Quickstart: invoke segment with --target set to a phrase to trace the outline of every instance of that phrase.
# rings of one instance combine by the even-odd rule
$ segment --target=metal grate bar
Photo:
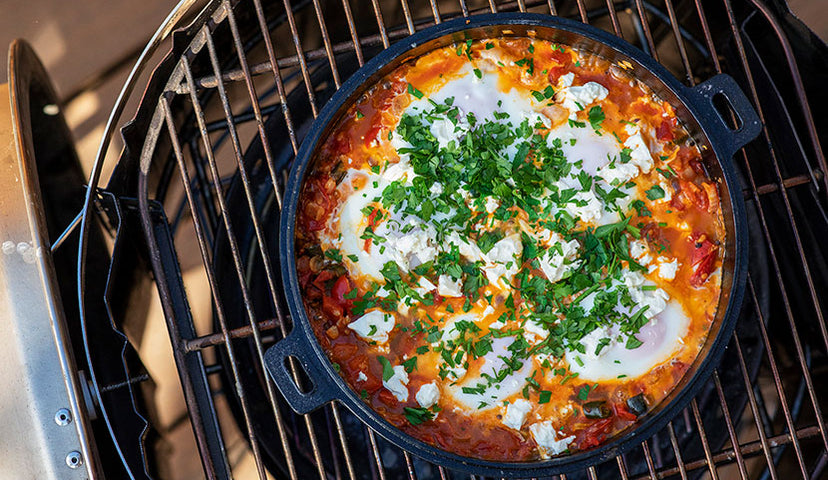
[[[340,79],[338,70],[332,49],[330,40],[319,0],[313,0],[314,9],[316,14],[321,32],[324,47],[335,85],[337,89],[340,87]]]
[[[384,48],[388,48],[390,44],[387,32],[385,26],[380,6],[378,0],[372,0],[372,4],[374,11],[376,21],[380,32],[380,36],[382,40],[382,44]]]
[[[748,278],[748,287],[752,298],[757,308],[757,321],[759,328],[765,347],[776,389],[780,402],[787,427],[789,431],[795,431],[795,427],[790,409],[782,383],[779,371],[764,321],[763,315],[759,306],[758,300],[752,278],[749,273]],[[807,477],[807,471],[802,454],[801,447],[796,436],[792,441],[803,477]]]
[[[682,35],[680,31],[679,23],[677,20],[674,6],[672,0],[665,0],[665,4],[668,12],[669,22],[672,29],[680,57],[686,74],[687,82],[691,86],[695,84],[694,78]]]
[[[182,181],[184,185],[185,193],[192,208],[196,204],[192,189],[188,181],[187,168],[172,116],[167,97],[162,97],[159,101],[165,117],[165,121],[174,153],[182,175]],[[209,478],[216,478],[218,469],[207,445],[207,436],[201,419],[193,419],[192,424],[201,455],[203,467]],[[199,400],[192,388],[192,383],[189,379],[189,373],[183,364],[184,360],[180,356],[176,358],[182,380],[185,396],[193,399],[194,403]],[[222,470],[229,470],[227,463],[226,451],[222,444],[221,451],[223,456],[222,460],[223,466]],[[202,227],[201,222],[197,215],[193,215],[193,221],[196,232],[200,231]],[[204,248],[200,248],[200,252],[205,263],[207,266],[208,255]],[[201,408],[187,408],[191,415],[201,414]],[[218,441],[223,443],[223,437],[220,433],[220,426],[215,426],[219,430]],[[244,412],[247,412],[245,398],[241,397]],[[209,407],[214,411],[214,406],[211,400]],[[214,279],[208,274],[208,282]],[[176,326],[172,326],[171,330],[175,333]],[[211,288],[215,288],[215,284],[211,282]],[[186,60],[182,59],[182,63],[186,65]],[[171,325],[176,325],[171,321]]]
[[[587,469],[588,477],[591,480],[598,480],[597,470],[596,472],[595,466],[591,466]]]
[[[646,15],[646,11],[641,0],[635,0],[636,8],[639,17],[635,20],[637,25],[641,28],[645,38],[646,44],[650,49],[646,52],[651,55],[656,61],[660,61]]]
[[[334,418],[336,427],[341,444],[341,447],[344,455],[346,466],[349,476],[352,480],[356,478],[353,460],[351,459],[350,450],[347,443],[345,433],[339,412],[339,406],[335,403],[331,403],[330,408]]]
[[[352,17],[348,20],[349,28],[353,28],[352,35],[352,41],[339,42],[331,46],[334,55],[344,53],[358,51],[358,57],[362,56],[361,47],[382,45],[387,48],[381,35],[376,34],[358,37],[356,33],[354,21]],[[325,48],[319,48],[305,51],[301,60],[299,55],[289,55],[276,59],[275,62],[279,68],[301,66],[303,62],[325,59],[328,57]],[[269,60],[251,65],[250,70],[252,75],[257,76],[271,71],[274,60],[269,58]],[[244,72],[238,68],[222,72],[222,78],[225,82],[236,81],[244,81]],[[396,27],[386,31],[386,41],[400,39],[409,35],[407,27]],[[206,75],[197,79],[195,83],[199,89],[216,87],[217,81],[214,75]],[[470,14],[477,14],[516,8],[516,2],[505,2],[500,9],[491,10],[491,7],[474,10]],[[175,93],[180,94],[187,94],[189,87],[186,83],[177,86]],[[426,27],[439,22],[434,19],[434,23],[430,21],[415,22],[415,26]],[[454,18],[458,15],[452,15],[446,18]],[[346,12],[351,12],[349,8]]]
[[[297,28],[295,18],[289,0],[283,0],[283,3],[292,37],[294,47],[306,89],[308,99],[314,118],[317,116],[318,112],[314,94],[312,84],[307,66],[306,59],[302,49],[301,42]]]
[[[364,59],[362,50],[358,35],[357,35],[352,12],[350,5],[349,0],[342,0],[344,12],[345,12],[346,23],[348,24],[349,32],[351,36],[354,51],[357,57],[357,60],[360,67],[364,65]]]
[[[284,318],[279,306],[274,273],[271,268],[270,256],[267,250],[263,229],[257,215],[250,182],[242,156],[242,148],[235,125],[232,121],[232,112],[227,94],[223,82],[219,81],[218,92],[228,125],[231,141],[249,210],[252,218],[254,230],[265,270],[272,303],[280,320]],[[244,279],[243,261],[239,253],[238,243],[230,223],[228,207],[222,195],[219,199],[225,230],[229,241],[247,315],[254,339],[258,361],[264,364],[264,353],[260,334],[257,325],[251,297]],[[247,71],[247,64],[234,16],[229,4],[225,3],[228,15],[227,20],[230,26],[238,56],[243,69]],[[212,35],[206,35],[209,58],[216,77],[220,79],[220,68]],[[272,383],[267,381],[267,393],[275,418],[280,416],[275,389]],[[247,88],[253,103],[254,111],[258,110],[257,97],[250,79],[248,75]],[[269,145],[263,126],[263,122],[260,117],[257,122],[263,145]],[[254,458],[261,473],[264,474],[264,466],[254,450]],[[282,437],[284,451],[291,452],[286,437]],[[211,167],[214,178],[218,178],[216,166],[211,161]],[[274,177],[273,186],[275,195],[279,198],[278,186]],[[281,320],[281,329],[284,336],[286,328]],[[273,163],[271,157],[269,164]]]
[[[669,435],[671,444],[676,461],[682,480],[687,480],[687,474],[683,459],[681,454],[676,435],[674,429],[672,421],[668,422],[667,428]]]
[[[613,0],[606,0],[607,8],[613,28],[613,31],[615,35],[621,38],[624,38],[621,26],[619,22],[618,16],[615,10]]]
[[[373,430],[366,426],[366,430],[369,438],[370,445],[372,450],[374,462],[379,476],[379,480],[385,480],[386,478],[384,469],[380,454],[375,435]]]
[[[823,172],[828,172],[828,164],[821,146],[820,140],[804,87],[802,79],[793,50],[784,32],[778,22],[765,4],[758,0],[751,0],[751,3],[758,8],[773,29],[785,54],[787,64],[794,81],[795,91],[804,117],[806,121],[806,126],[819,165]],[[825,195],[828,195],[828,178],[823,177]],[[819,185],[815,186],[819,189]]]
[[[792,228],[797,249],[807,282],[810,295],[814,305],[826,352],[828,352],[828,332],[824,316],[820,307],[818,298],[809,266],[800,236],[799,231],[787,190],[782,183],[781,193],[786,210],[787,216]],[[772,162],[777,179],[781,179],[782,175],[777,156],[767,129],[764,112],[756,88],[751,69],[748,63],[740,33],[729,1],[724,4],[726,5],[732,31],[739,50],[741,63],[746,74],[752,97],[757,108],[757,112],[763,124],[763,135],[767,143],[771,156]],[[817,413],[817,417],[820,421],[820,427],[825,431],[818,405],[812,393],[812,401]],[[813,391],[810,378],[810,374],[806,373],[806,381],[809,385],[809,392]],[[823,434],[823,438],[826,449],[828,449],[828,435]],[[796,349],[800,356],[800,361],[804,362],[800,345]],[[795,342],[799,345],[799,339],[794,325],[794,332]],[[754,182],[752,172],[748,169],[752,186]],[[795,323],[791,317],[791,324]]]
[[[417,476],[415,472],[414,467],[411,456],[407,451],[403,451],[403,454],[409,479],[412,480],[417,480]]]
[[[448,480],[448,475],[447,470],[443,467],[441,466],[437,468],[440,475],[440,479],[443,480]]]
[[[583,0],[577,0],[577,6],[581,21],[586,24],[589,24],[587,12],[586,7]]]
[[[716,480],[718,479],[718,473],[713,459],[713,455],[709,445],[706,431],[703,424],[699,409],[697,400],[694,398],[691,402],[691,408],[696,424],[698,433],[703,447],[705,458],[705,462],[708,467],[711,479]]]
[[[414,24],[412,16],[410,10],[409,5],[407,0],[400,0],[404,15],[406,24],[409,34],[414,34],[415,32]]]
[[[629,478],[628,475],[626,465],[624,461],[623,456],[619,455],[617,456],[616,457],[616,461],[620,476],[622,480],[626,480]]]
[[[656,473],[656,469],[651,453],[649,446],[649,438],[641,443],[642,451],[643,451],[648,471],[649,471],[651,478],[657,478]]]
[[[684,467],[689,471],[703,468],[706,466],[724,464],[734,461],[735,454],[732,446],[723,449],[719,452],[712,456],[710,460],[703,459],[687,462]],[[816,437],[820,434],[817,425],[796,430],[795,435],[788,433],[777,435],[769,438],[770,445],[774,448],[789,444],[794,438],[798,440]],[[739,445],[742,455],[748,456],[749,455],[759,454],[763,447],[759,441],[754,441]],[[648,474],[635,477],[636,480],[650,479],[655,478],[664,478],[679,474],[679,470],[676,466],[657,471],[657,477],[653,477]],[[807,475],[802,478],[810,478]]]
[[[236,364],[234,348],[227,332],[227,325],[220,299],[214,273],[211,267],[210,256],[207,244],[203,236],[198,234],[199,245],[215,304],[218,317],[225,340],[225,345],[231,362],[233,376],[236,380],[235,384],[237,393],[240,399],[249,439],[259,475],[262,479],[266,478],[258,444],[253,432],[253,427],[248,404],[244,389],[239,379],[240,375]],[[195,93],[195,89],[192,85],[193,78],[190,63],[186,58],[182,58],[187,82],[191,83],[191,95],[195,113],[216,191],[221,193],[220,177],[209,138],[206,128],[206,121]],[[221,215],[231,245],[235,246],[235,240],[227,213],[227,208],[222,194],[218,194],[217,199],[220,205]],[[179,162],[181,178],[189,192],[189,181],[183,157]],[[242,281],[244,277],[241,271],[241,260],[234,255],[235,265]],[[192,191],[187,194],[191,210],[197,207],[191,198]],[[208,46],[211,45],[211,36],[204,31]],[[174,135],[174,126],[168,126],[168,130]],[[193,216],[194,227],[197,222],[197,216]],[[203,231],[203,227],[199,225],[196,231]],[[252,311],[248,311],[248,315],[253,316]],[[233,247],[233,251],[237,253],[237,249]]]
[[[772,236],[764,215],[764,210],[757,196],[756,203],[762,227],[765,233],[772,262],[783,297],[786,312],[799,362],[820,430],[824,446],[828,451],[828,436],[820,406],[816,398],[816,394],[809,369],[805,362],[805,358],[801,342],[787,292],[772,243]],[[732,7],[729,0],[724,1],[734,39],[737,45],[742,66],[747,78],[753,100],[763,124],[763,134],[770,152],[773,166],[778,178],[782,177],[776,153],[767,130],[762,107],[756,89],[752,74],[741,39],[741,33],[737,27]],[[792,228],[797,249],[803,267],[809,290],[815,308],[826,349],[828,352],[828,335],[811,274],[788,195],[784,186],[781,191],[789,221]],[[743,151],[745,158],[746,171],[751,185],[755,190],[755,181],[751,165]],[[802,473],[807,477],[806,470]]]
[[[222,82],[219,82],[219,91],[230,131],[238,166],[246,196],[268,282],[272,303],[276,312],[281,332],[284,337],[287,333],[285,317],[278,299],[278,289],[274,282],[275,278],[261,225],[255,207],[252,194],[235,127],[232,122],[232,112]],[[247,65],[248,65],[233,12],[228,8],[228,21],[230,25],[240,65],[245,73],[247,89],[254,112],[257,112],[257,128],[264,148],[274,194],[281,208],[281,195],[272,156],[259,109],[258,100]],[[352,463],[338,412],[334,409],[333,416],[352,479],[353,477]],[[255,318],[251,315],[249,320],[256,347],[256,353],[260,363],[264,365],[262,340]],[[273,382],[266,380],[268,396],[275,416],[280,418],[280,412],[276,401],[277,395]],[[314,3],[327,48],[330,46],[318,1]],[[312,445],[318,444],[309,418],[306,414],[305,419],[311,438]],[[216,78],[221,78],[217,60],[214,56],[214,49],[210,49],[211,57]],[[291,451],[286,436],[280,436],[283,448],[287,455]],[[335,61],[329,57],[336,81],[339,88],[338,77],[335,68]],[[321,466],[321,455],[314,448],[314,455]],[[262,36],[268,36],[267,31],[262,30]],[[294,368],[294,377],[299,380]],[[208,41],[208,48],[213,44]],[[323,469],[319,475],[324,476]],[[291,471],[295,468],[291,465]]]
[[[746,479],[748,476],[743,457],[739,448],[738,449],[739,442],[722,387],[719,375],[718,370],[714,370],[713,375],[714,382],[724,417],[725,422],[728,432],[731,445],[735,447],[734,452],[741,479]]]
[[[269,67],[272,72],[276,86],[279,100],[285,120],[289,135],[289,139],[294,153],[298,152],[298,146],[297,142],[291,114],[287,106],[286,94],[285,89],[270,35],[268,30],[263,8],[260,0],[253,0],[257,18],[264,42],[269,62]],[[281,195],[277,200],[281,207]]]
[[[464,17],[468,17],[469,15],[469,10],[466,4],[465,0],[459,0],[460,8],[461,6],[462,16]]]
[[[436,0],[430,0],[430,4],[432,11],[432,15],[436,24],[437,24],[441,23],[441,19],[439,11],[439,8]]]
[[[760,438],[760,442],[770,476],[772,480],[777,480],[776,469],[769,446],[765,429],[760,417],[756,400],[748,373],[746,364],[741,344],[737,333],[734,333],[734,340],[739,359],[742,374],[752,415],[755,421],[756,427]]]

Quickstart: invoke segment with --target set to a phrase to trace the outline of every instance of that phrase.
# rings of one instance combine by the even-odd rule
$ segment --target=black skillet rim
[[[572,471],[601,463],[639,444],[654,434],[687,405],[718,364],[733,332],[744,294],[747,269],[747,237],[744,202],[730,157],[743,145],[735,145],[715,112],[704,100],[697,90],[686,87],[651,57],[619,38],[579,22],[540,14],[509,13],[481,15],[449,21],[418,32],[382,51],[346,81],[321,111],[301,145],[291,170],[284,199],[280,223],[280,261],[285,292],[294,327],[288,338],[294,337],[309,355],[303,355],[325,371],[325,378],[314,378],[315,389],[328,390],[321,395],[328,398],[320,406],[334,400],[343,404],[365,423],[391,442],[424,459],[451,468],[484,475],[503,476],[543,476]],[[351,95],[362,87],[364,82],[387,64],[404,55],[415,46],[440,37],[468,29],[499,25],[522,25],[554,28],[580,35],[625,55],[647,70],[680,101],[700,127],[700,134],[707,138],[720,168],[730,201],[733,230],[728,241],[734,244],[733,274],[728,303],[717,333],[704,357],[699,356],[684,377],[677,388],[638,424],[595,448],[541,461],[513,463],[488,461],[449,453],[405,434],[376,413],[356,395],[348,384],[337,374],[316,340],[303,305],[297,279],[294,256],[294,232],[299,196],[304,175],[312,160],[317,145],[330,122],[335,119]],[[746,122],[751,140],[755,135],[755,122]],[[269,361],[267,367],[274,379],[273,369],[278,368]],[[289,397],[288,393],[277,380],[277,386]]]

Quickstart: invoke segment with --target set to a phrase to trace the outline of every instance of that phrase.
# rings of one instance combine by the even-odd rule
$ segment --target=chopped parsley
[[[658,185],[654,185],[645,192],[646,196],[649,200],[657,200],[665,197],[665,192],[662,187]]]
[[[382,356],[377,356],[377,360],[378,360],[382,367],[382,375],[383,381],[388,381],[394,375],[394,371],[392,366],[386,358]]]
[[[416,88],[410,83],[408,83],[407,86],[407,92],[412,95],[416,97],[418,99],[422,99],[424,95],[421,91]]]
[[[413,425],[419,425],[434,418],[434,415],[429,409],[421,407],[416,408],[408,407],[404,407],[404,415],[409,422]]]
[[[588,113],[588,119],[590,124],[597,133],[601,127],[602,122],[605,120],[605,114],[600,106],[593,106]]]
[[[338,249],[329,249],[324,251],[324,253],[326,257],[337,262],[342,262],[342,256],[340,253]]]

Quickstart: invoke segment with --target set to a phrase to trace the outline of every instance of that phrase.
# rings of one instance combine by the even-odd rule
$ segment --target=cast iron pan
[[[266,352],[266,367],[288,404],[298,413],[307,413],[335,400],[343,404],[370,427],[396,445],[430,462],[476,474],[498,477],[537,477],[569,472],[602,462],[638,445],[656,432],[685,407],[707,379],[720,360],[730,338],[742,303],[747,267],[747,235],[744,202],[732,162],[733,154],[759,134],[761,124],[750,103],[730,76],[718,75],[692,89],[684,86],[652,58],[617,37],[581,23],[557,17],[534,14],[489,14],[454,20],[423,30],[384,50],[348,79],[325,106],[302,144],[290,173],[282,208],[279,245],[283,284],[294,327],[290,334]],[[592,449],[547,460],[530,462],[494,462],[456,455],[427,444],[403,433],[372,410],[345,382],[336,372],[316,340],[303,304],[295,266],[294,238],[296,214],[304,176],[313,161],[317,147],[323,143],[344,111],[369,87],[403,63],[434,49],[465,40],[507,36],[522,37],[529,36],[574,47],[601,56],[615,64],[627,60],[633,67],[629,73],[641,80],[658,96],[673,105],[679,119],[700,147],[708,175],[718,181],[727,238],[722,271],[722,293],[715,320],[696,360],[673,391],[627,431]],[[299,389],[288,367],[288,357],[296,358],[314,385],[308,389]],[[738,118],[739,129],[732,130],[712,102],[715,96],[722,96]]]

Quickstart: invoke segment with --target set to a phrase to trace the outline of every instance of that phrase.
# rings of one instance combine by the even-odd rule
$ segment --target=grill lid
[[[89,418],[71,349],[55,267],[49,248],[64,240],[57,236],[80,210],[78,190],[82,190],[83,176],[53,88],[39,59],[27,43],[18,39],[11,45],[9,53],[9,84],[0,85],[0,97],[8,96],[10,102],[0,102],[0,248],[0,312],[4,333],[0,338],[0,431],[0,476],[6,478],[87,479],[97,470],[90,441]],[[41,179],[38,171],[48,167],[49,174]],[[60,207],[62,201],[68,201],[69,210]],[[75,200],[76,210],[71,210],[71,199]]]

